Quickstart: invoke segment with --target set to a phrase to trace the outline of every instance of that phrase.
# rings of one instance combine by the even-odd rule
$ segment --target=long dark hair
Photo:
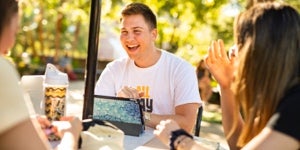
[[[235,26],[235,36],[239,51],[240,57],[240,63],[234,89],[236,97],[236,103],[240,106],[236,109],[237,113],[241,108],[245,123],[238,141],[238,146],[242,147],[247,143],[263,129],[272,115],[273,115],[280,101],[283,97],[286,91],[294,85],[299,83],[300,59],[300,17],[298,12],[290,5],[275,3],[265,3],[257,4],[247,10],[238,17]]]
[[[11,17],[17,13],[18,13],[18,2],[15,0],[0,0],[0,15],[1,13],[0,22],[0,35],[1,35],[3,31],[5,26],[10,23],[10,21],[9,23]]]

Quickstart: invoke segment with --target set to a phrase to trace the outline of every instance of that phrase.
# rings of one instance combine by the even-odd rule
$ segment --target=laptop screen
[[[136,124],[143,124],[142,113],[141,108],[138,101],[133,99],[114,97],[98,95],[95,95],[94,100],[93,115],[93,119],[97,119],[101,120],[112,121],[127,123]]]

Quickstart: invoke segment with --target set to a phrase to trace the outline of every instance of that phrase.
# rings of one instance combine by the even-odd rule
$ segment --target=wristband
[[[151,119],[151,113],[147,112],[144,112],[144,120],[146,121],[150,121]]]
[[[170,141],[170,145],[169,145],[171,150],[176,150],[176,148],[174,144],[174,143],[179,136],[183,135],[188,137],[192,139],[193,139],[193,136],[188,133],[184,130],[182,129],[177,129],[179,130],[172,131],[171,134]]]

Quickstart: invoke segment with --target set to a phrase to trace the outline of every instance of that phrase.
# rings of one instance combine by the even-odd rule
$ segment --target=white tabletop
[[[146,130],[139,136],[132,136],[126,135],[124,139],[124,146],[125,150],[132,150],[137,148],[142,145],[143,145],[149,141],[154,138],[153,131],[153,129],[151,128],[146,127]]]
[[[133,136],[125,135],[124,137],[124,141],[123,146],[124,144],[124,150],[128,150],[141,149],[142,146],[145,145],[154,139],[156,139],[154,135],[153,134],[153,129],[148,127],[146,127],[146,130],[139,136]],[[52,147],[53,148],[57,146],[60,142],[61,141],[51,141],[50,143]],[[151,144],[150,145],[151,147]]]
[[[139,136],[133,136],[125,135],[124,137],[124,141],[123,146],[124,144],[124,150],[168,150],[169,148],[165,145],[153,135],[153,129],[151,128],[146,127],[146,130]],[[194,139],[207,147],[209,147],[209,149],[218,150],[227,150],[227,149],[221,146],[220,143],[210,140],[205,139],[200,137],[194,137]],[[59,141],[54,141],[56,142],[51,141],[53,142],[50,142],[53,148],[57,146],[59,143]]]

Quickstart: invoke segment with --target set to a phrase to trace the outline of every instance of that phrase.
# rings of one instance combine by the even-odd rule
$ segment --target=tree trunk
[[[38,15],[37,19],[38,25],[37,30],[38,34],[37,32],[38,36],[38,40],[40,43],[41,48],[40,46],[40,52],[41,52],[43,56],[44,54],[44,44],[43,31],[44,33],[43,28],[43,23],[42,25],[43,17],[43,11],[42,7],[39,15]]]
[[[81,20],[78,20],[76,24],[76,29],[74,33],[74,40],[72,46],[72,50],[78,49],[77,45],[78,47],[79,36],[81,25]]]
[[[56,53],[59,53],[61,46],[60,48],[61,42],[60,44],[61,39],[62,25],[63,18],[63,14],[62,13],[58,13],[58,16],[56,24],[56,28],[55,41],[55,49]]]

